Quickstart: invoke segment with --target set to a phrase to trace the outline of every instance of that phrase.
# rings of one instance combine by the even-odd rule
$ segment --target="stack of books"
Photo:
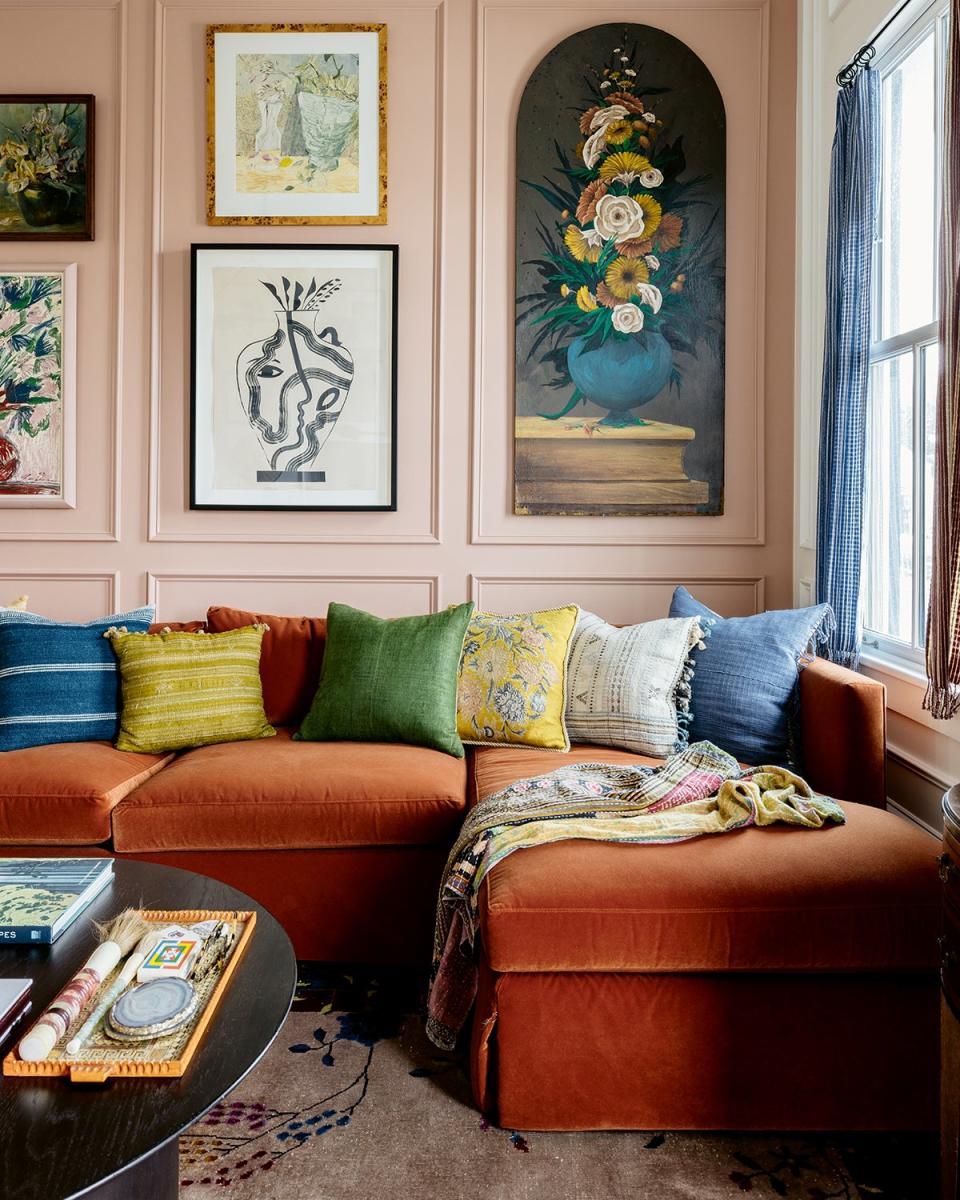
[[[43,945],[53,943],[105,888],[113,877],[113,860],[109,858],[0,858],[0,946],[23,944]]]

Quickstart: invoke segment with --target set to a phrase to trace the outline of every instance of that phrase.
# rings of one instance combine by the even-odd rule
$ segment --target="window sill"
[[[926,689],[927,679],[923,669],[904,660],[875,649],[864,648],[861,652],[861,665],[869,670],[888,675],[918,690],[921,701]]]
[[[942,742],[930,741],[930,732],[952,743],[960,744],[960,716],[947,721],[933,719],[929,712],[923,709],[923,701],[926,689],[926,676],[920,669],[871,649],[861,654],[861,670],[863,674],[884,684],[886,688],[888,711],[928,732],[917,730],[912,735],[908,731],[913,726],[892,727],[887,741],[891,749],[908,761],[912,761],[937,777],[943,776],[947,751]],[[918,737],[923,744],[923,752],[908,748],[908,742],[919,746]]]

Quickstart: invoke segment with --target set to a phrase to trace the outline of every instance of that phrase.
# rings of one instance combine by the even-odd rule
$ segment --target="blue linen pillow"
[[[119,724],[120,684],[116,658],[109,642],[103,635],[112,626],[125,626],[130,632],[146,632],[155,614],[152,605],[125,613],[117,613],[82,625],[53,621],[37,614],[0,609],[0,752],[54,743],[116,739]]]
[[[705,649],[694,652],[697,659],[692,683],[690,741],[709,740],[740,760],[753,764],[797,765],[793,732],[802,655],[828,637],[836,621],[828,603],[801,609],[770,611],[748,617],[722,618],[680,586],[674,592],[669,613],[670,617],[700,617],[706,627]]]

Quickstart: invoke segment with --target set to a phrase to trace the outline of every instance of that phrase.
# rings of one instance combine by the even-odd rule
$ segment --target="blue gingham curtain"
[[[823,650],[826,658],[856,668],[860,650],[859,607],[863,485],[869,364],[872,251],[878,204],[880,169],[880,84],[876,71],[862,69],[852,84],[838,91],[835,129],[831,160],[826,279],[826,310],[821,412],[817,536],[817,600],[831,604],[837,623]]]

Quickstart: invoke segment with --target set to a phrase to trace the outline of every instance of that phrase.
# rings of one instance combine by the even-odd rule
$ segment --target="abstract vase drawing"
[[[322,304],[340,288],[341,281],[335,278],[318,285],[316,278],[305,288],[282,277],[283,293],[268,281],[261,281],[279,306],[274,312],[275,328],[247,344],[237,356],[236,374],[239,397],[245,415],[263,451],[267,467],[256,472],[257,483],[325,483],[326,473],[313,467],[344,408],[354,376],[354,359],[333,325],[323,323]]]

